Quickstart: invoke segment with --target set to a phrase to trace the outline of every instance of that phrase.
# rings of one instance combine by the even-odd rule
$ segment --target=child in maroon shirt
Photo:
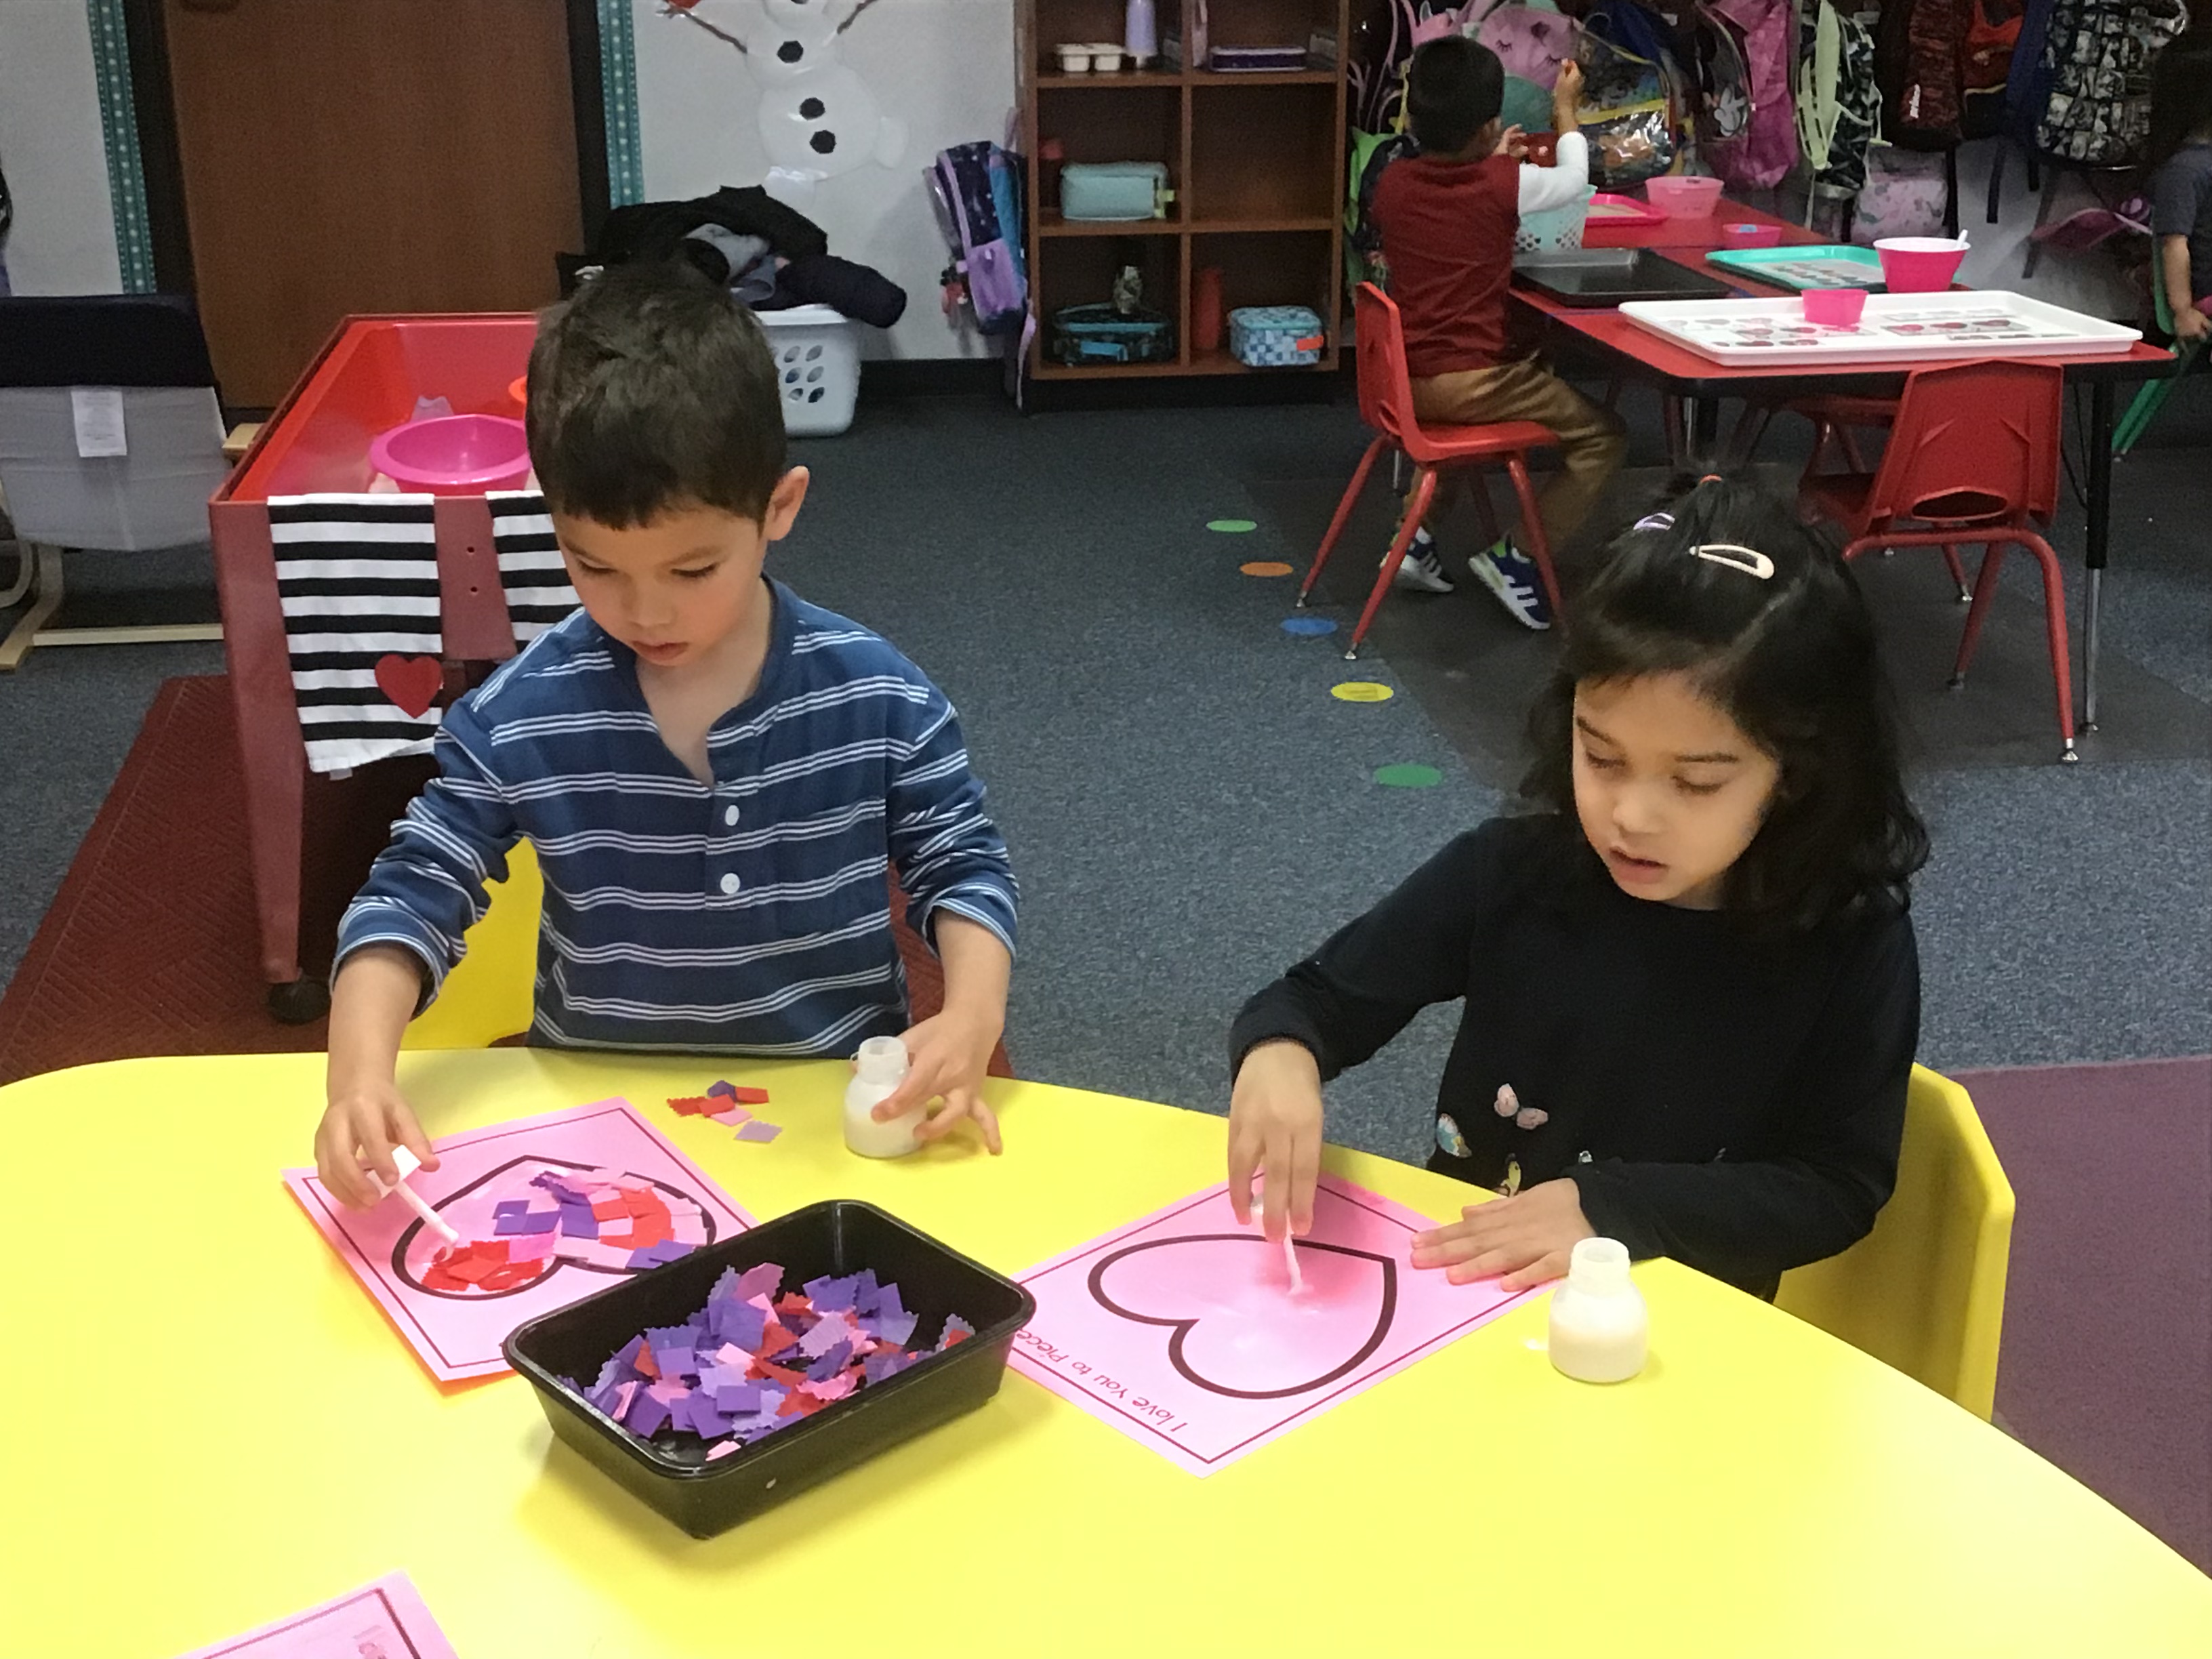
[[[1581,71],[1571,61],[1563,65],[1553,94],[1557,164],[1547,169],[1522,163],[1519,130],[1500,131],[1504,70],[1496,54],[1474,40],[1454,34],[1423,46],[1409,67],[1407,117],[1419,153],[1390,163],[1376,185],[1373,206],[1393,296],[1401,313],[1415,411],[1424,422],[1459,425],[1534,420],[1558,434],[1565,470],[1544,489],[1539,506],[1547,544],[1556,555],[1586,518],[1607,478],[1620,466],[1626,446],[1621,422],[1531,359],[1512,356],[1507,343],[1506,296],[1520,216],[1567,205],[1589,191],[1588,147],[1575,122]],[[1551,622],[1534,565],[1508,537],[1470,559],[1470,568],[1520,622],[1540,629]],[[1428,532],[1420,532],[1401,573],[1409,586],[1448,592]]]

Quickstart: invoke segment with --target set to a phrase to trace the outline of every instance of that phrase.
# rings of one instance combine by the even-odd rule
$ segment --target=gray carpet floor
[[[817,483],[799,527],[770,567],[810,597],[876,626],[927,667],[956,700],[1014,854],[1025,900],[1009,1041],[1024,1076],[1217,1110],[1226,1109],[1224,1030],[1243,997],[1391,885],[1451,834],[1506,804],[1521,705],[1547,651],[1480,598],[1393,599],[1366,659],[1345,664],[1334,640],[1285,635],[1293,580],[1240,574],[1244,561],[1304,562],[1363,440],[1348,405],[1021,416],[990,399],[922,398],[868,405],[851,434],[798,447]],[[1923,1058],[1947,1068],[2212,1052],[2212,561],[2198,527],[2212,512],[2212,398],[2201,381],[2174,401],[2154,442],[2123,465],[2106,620],[2108,732],[2090,762],[2060,769],[2027,565],[2015,568],[1970,696],[1992,687],[1980,725],[1925,732],[1915,783],[1936,842],[1916,902],[1927,983]],[[163,677],[219,669],[216,647],[41,650],[1,687],[0,981],[11,972]],[[1438,1008],[1332,1093],[1332,1136],[1391,1156],[1419,1156],[1454,1012]],[[83,610],[186,615],[209,602],[204,549],[149,557],[72,560]],[[1955,616],[1936,570],[1875,571],[1907,629],[1896,672],[1940,688]],[[1421,605],[1456,607],[1466,625],[1462,678],[1438,668],[1437,624]],[[1393,762],[1438,768],[1435,788],[1386,788],[1371,774]],[[1349,544],[1329,596],[1351,600],[1373,537]],[[1340,702],[1329,688],[1354,678],[1394,687],[1389,702]],[[1220,518],[1255,520],[1243,535],[1208,531]],[[2078,562],[2078,527],[2067,523],[2060,552]]]

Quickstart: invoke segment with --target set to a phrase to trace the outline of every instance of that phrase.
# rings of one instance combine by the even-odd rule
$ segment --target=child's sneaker
[[[1425,529],[1417,530],[1415,538],[1395,574],[1395,586],[1432,594],[1444,594],[1456,591],[1435,550],[1434,540]]]
[[[1470,556],[1469,570],[1482,585],[1490,590],[1515,619],[1533,630],[1546,630],[1552,626],[1552,617],[1536,565],[1505,536],[1490,548]]]

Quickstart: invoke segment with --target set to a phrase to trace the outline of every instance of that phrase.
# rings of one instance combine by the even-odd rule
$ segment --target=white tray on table
[[[1869,295],[1859,325],[1847,329],[1806,323],[1801,298],[1629,302],[1618,308],[1632,323],[1703,356],[1731,368],[2057,355],[2124,351],[2141,337],[2141,331],[2007,291],[1974,290],[1923,294]]]

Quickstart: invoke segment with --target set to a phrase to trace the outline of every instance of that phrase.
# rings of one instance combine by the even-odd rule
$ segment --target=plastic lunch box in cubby
[[[532,1383],[555,1435],[624,1489],[696,1538],[714,1536],[897,1444],[983,1404],[998,1391],[1013,1337],[1035,1313],[1035,1301],[1024,1288],[872,1205],[842,1199],[810,1205],[520,1326],[502,1345],[507,1361]],[[787,1286],[868,1268],[897,1285],[906,1309],[920,1316],[915,1342],[935,1343],[946,1316],[956,1314],[975,1327],[975,1336],[726,1456],[707,1462],[701,1443],[666,1433],[647,1441],[622,1428],[566,1386],[563,1377],[589,1382],[611,1354],[646,1328],[682,1322],[703,1306],[725,1268],[745,1269],[765,1261],[782,1266]]]

